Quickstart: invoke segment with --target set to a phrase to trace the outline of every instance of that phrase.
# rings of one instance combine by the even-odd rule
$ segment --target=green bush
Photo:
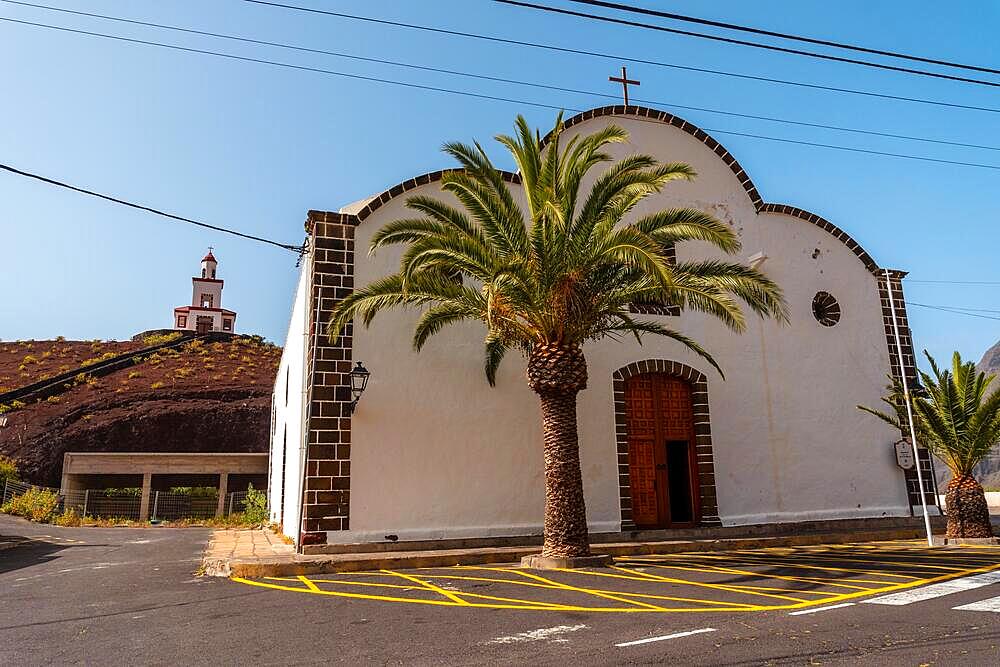
[[[204,497],[217,498],[219,490],[215,487],[209,486],[202,486],[198,487],[173,487],[169,489],[171,494],[187,495],[193,497]]]
[[[148,346],[152,346],[175,341],[180,339],[184,335],[180,332],[171,332],[173,333],[159,334],[155,334],[144,337],[141,342]]]
[[[0,508],[0,512],[16,515],[38,522],[48,522],[55,518],[59,500],[57,494],[51,491],[33,488],[21,495],[13,498]]]
[[[244,519],[246,523],[256,525],[266,523],[269,519],[266,494],[262,491],[255,489],[251,483],[247,490],[247,495],[243,501],[244,511]]]
[[[56,515],[52,517],[51,521],[54,525],[66,527],[76,527],[81,525],[84,517],[83,517],[74,509],[67,509],[60,515]]]
[[[108,488],[103,490],[104,496],[112,497],[141,496],[142,489],[139,487],[124,487],[120,488]]]
[[[15,459],[0,455],[0,488],[9,480],[12,481],[18,481],[17,465]]]

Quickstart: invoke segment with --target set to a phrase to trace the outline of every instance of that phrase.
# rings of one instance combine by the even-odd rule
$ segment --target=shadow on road
[[[47,563],[58,557],[59,552],[70,548],[107,546],[100,544],[57,544],[46,541],[23,537],[4,537],[5,541],[17,542],[16,546],[0,551],[0,575],[27,567]]]

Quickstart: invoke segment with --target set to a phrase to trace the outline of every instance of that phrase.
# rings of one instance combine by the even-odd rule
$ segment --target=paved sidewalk
[[[268,530],[221,530],[215,532],[209,543],[203,562],[203,573],[210,576],[252,578],[390,569],[402,569],[519,562],[523,556],[537,554],[541,548],[537,545],[509,546],[473,548],[334,554],[296,554],[293,546],[282,541],[281,537]],[[717,539],[683,539],[660,541],[633,541],[593,544],[594,552],[620,557],[644,555],[752,549],[915,539],[923,535],[921,528],[894,528],[878,530],[804,533],[795,535]]]
[[[282,537],[270,530],[241,530],[225,529],[213,531],[205,552],[203,567],[205,573],[214,576],[230,576],[230,564],[235,562],[249,564],[270,564],[275,565],[294,562],[295,554],[294,546],[284,541]]]

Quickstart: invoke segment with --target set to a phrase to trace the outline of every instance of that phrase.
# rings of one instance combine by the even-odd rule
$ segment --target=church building
[[[208,253],[201,259],[201,275],[192,277],[193,288],[191,305],[174,308],[173,315],[175,329],[194,331],[199,334],[214,332],[234,332],[235,328],[236,312],[222,308],[222,293],[224,281],[216,277],[218,263],[210,247]]]
[[[578,395],[580,452],[589,527],[592,533],[842,519],[909,516],[919,500],[915,471],[898,467],[893,446],[901,434],[855,407],[879,405],[890,375],[917,381],[902,289],[903,271],[884,268],[840,226],[800,207],[766,201],[735,157],[705,131],[670,113],[637,106],[612,106],[586,111],[565,121],[564,141],[614,123],[628,131],[629,141],[606,148],[615,160],[636,152],[691,165],[699,176],[692,182],[674,182],[646,200],[639,215],[670,207],[695,207],[730,225],[743,244],[742,262],[756,266],[782,287],[791,314],[789,325],[751,318],[744,334],[735,334],[712,318],[666,306],[638,306],[701,343],[718,360],[726,379],[678,343],[662,338],[604,340],[586,345],[589,387]],[[367,253],[374,232],[390,221],[415,215],[405,207],[408,196],[425,195],[456,201],[440,189],[441,170],[413,177],[335,212],[309,211],[306,226],[309,237],[274,392],[269,477],[271,518],[305,551],[322,551],[325,544],[541,535],[544,501],[541,419],[538,401],[526,384],[524,360],[511,353],[491,388],[483,374],[483,327],[472,322],[445,329],[416,354],[411,345],[416,310],[385,311],[366,329],[357,324],[333,342],[322,331],[336,303],[358,287],[398,270],[399,249]],[[707,246],[692,242],[676,248],[679,260],[708,258]],[[215,313],[219,299],[205,303],[195,278],[197,308],[178,309],[177,314]],[[891,292],[900,327],[903,358],[896,354],[890,306]],[[518,174],[505,175],[515,198],[521,197]],[[206,275],[214,281],[214,258]]]

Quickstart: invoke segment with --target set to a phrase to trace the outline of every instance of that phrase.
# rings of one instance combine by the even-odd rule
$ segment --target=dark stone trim
[[[306,226],[311,238],[310,249],[312,256],[308,318],[310,337],[307,359],[308,386],[311,390],[307,425],[307,450],[303,480],[302,514],[300,518],[300,545],[314,545],[327,543],[327,531],[348,530],[350,513],[351,392],[349,375],[352,364],[353,325],[349,325],[339,338],[331,341],[323,329],[338,302],[350,294],[354,285],[354,236],[357,220],[353,215],[309,210]]]
[[[874,274],[879,271],[879,267],[870,255],[849,235],[838,227],[822,217],[799,208],[781,204],[766,203],[758,208],[758,212],[780,213],[801,219],[821,228],[829,233],[849,248],[859,259],[869,271]]]
[[[628,463],[628,442],[625,395],[625,383],[628,378],[645,373],[664,373],[685,380],[691,384],[695,434],[695,444],[699,475],[700,503],[700,526],[720,526],[721,522],[718,513],[707,379],[703,373],[682,363],[660,359],[649,359],[628,364],[613,373],[613,391],[621,519],[623,531],[638,529],[632,521]]]
[[[462,171],[461,169],[447,169],[426,173],[394,186],[371,199],[366,206],[359,211],[356,216],[359,223],[368,217],[376,210],[392,199],[408,191],[430,183],[439,182],[446,173]],[[512,183],[520,183],[520,177],[517,173],[501,170],[505,182]]]
[[[908,274],[903,271],[889,269],[888,281],[884,269],[875,271],[888,351],[890,374],[895,380],[900,380],[904,373],[911,391],[920,386],[915,360],[914,348],[908,320],[902,284],[902,279]],[[933,475],[932,461],[927,450],[919,446],[920,463],[922,471],[927,473],[924,478],[927,503],[934,506],[938,506],[936,482]],[[921,505],[918,479],[915,469],[904,471],[904,478],[910,505],[912,507]],[[892,293],[900,335],[900,346],[902,350],[902,364],[896,348],[891,308],[889,298],[889,289]],[[901,431],[900,436],[908,438],[909,432]]]

